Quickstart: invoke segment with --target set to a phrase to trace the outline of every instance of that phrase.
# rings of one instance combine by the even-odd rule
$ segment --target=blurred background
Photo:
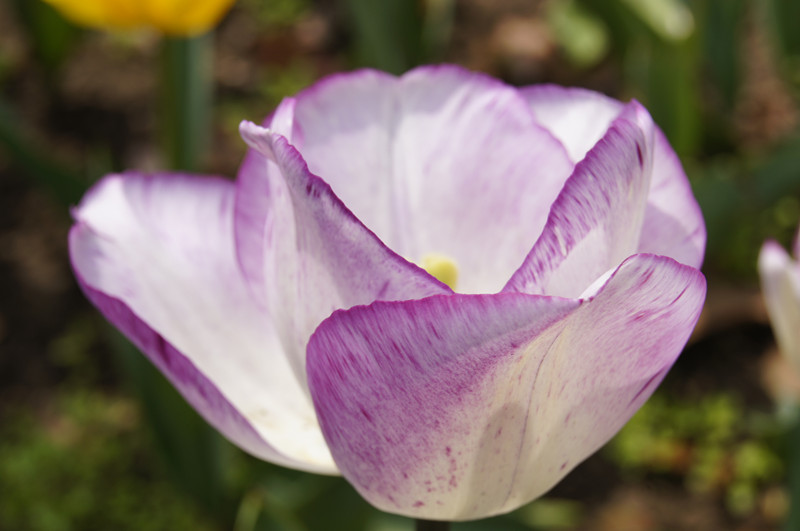
[[[69,269],[66,244],[70,207],[104,173],[130,168],[154,170],[180,166],[233,177],[246,148],[236,132],[241,119],[260,121],[281,100],[327,74],[368,65],[398,74],[421,63],[454,62],[518,85],[548,82],[592,88],[623,100],[638,98],[651,112],[682,159],[706,218],[709,244],[704,268],[710,292],[700,324],[681,358],[654,396],[613,441],[575,470],[547,496],[505,517],[453,526],[457,530],[770,530],[789,525],[791,448],[800,449],[800,432],[793,428],[800,378],[777,353],[760,294],[755,265],[759,248],[766,237],[788,246],[800,219],[800,30],[800,1],[777,0],[238,0],[212,33],[191,39],[207,63],[186,62],[184,41],[151,30],[116,32],[79,28],[40,0],[0,0],[0,530],[411,530],[412,521],[374,511],[343,480],[294,472],[254,460],[229,444],[204,423],[138,353],[111,329],[80,294]],[[205,132],[210,148],[183,155],[170,144],[171,127],[190,127],[163,111],[175,86],[195,74],[206,80],[195,83],[208,115],[188,130]],[[208,66],[175,81],[175,64]]]

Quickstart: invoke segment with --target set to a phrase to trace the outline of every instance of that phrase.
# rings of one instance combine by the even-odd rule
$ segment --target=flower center
[[[455,261],[446,256],[439,254],[432,253],[423,256],[420,265],[424,269],[438,280],[447,285],[455,291],[458,278],[458,268]]]

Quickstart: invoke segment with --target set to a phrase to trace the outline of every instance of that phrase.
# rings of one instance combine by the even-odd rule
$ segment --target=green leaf
[[[154,442],[173,481],[202,507],[223,522],[232,521],[233,503],[225,489],[223,469],[223,453],[226,443],[218,433],[206,423],[152,364],[131,344],[117,332],[109,328],[115,353],[129,383],[140,401],[147,423],[152,430]]]
[[[693,14],[685,4],[679,0],[619,0],[644,22],[654,33],[666,41],[682,41],[691,36],[695,29],[695,23]]]
[[[372,0],[347,0],[346,4],[350,14],[354,39],[353,46],[358,65],[375,68],[396,74],[402,73],[422,62],[423,23],[419,3],[406,0],[383,0],[379,2]]]
[[[59,165],[48,157],[35,143],[26,138],[20,130],[19,125],[22,121],[4,102],[0,100],[0,149],[6,151],[13,165],[43,186],[65,205],[75,204],[81,197],[86,187],[86,183],[75,174]]]
[[[603,21],[584,9],[581,5],[571,0],[566,0],[547,4],[547,18],[550,26],[554,32],[556,40],[570,60],[577,66],[581,68],[587,68],[596,64],[604,58],[609,51],[610,43],[607,29]]]

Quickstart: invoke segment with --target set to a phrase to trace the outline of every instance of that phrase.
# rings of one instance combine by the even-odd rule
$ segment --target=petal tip
[[[761,248],[758,259],[758,268],[763,275],[767,272],[783,269],[791,260],[787,252],[777,241],[771,239],[764,242]]]
[[[239,126],[239,131],[242,138],[251,148],[257,151],[269,159],[275,162],[276,158],[273,146],[276,134],[270,129],[261,126],[247,120],[243,120]]]

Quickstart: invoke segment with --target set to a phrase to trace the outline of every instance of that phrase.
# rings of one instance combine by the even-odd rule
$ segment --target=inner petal
[[[647,112],[636,102],[630,103],[604,136],[578,165],[550,211],[547,225],[522,266],[517,270],[505,290],[571,297],[577,297],[596,288],[596,280],[627,257],[635,253],[640,236],[652,170],[652,123]]]
[[[309,164],[310,170],[324,179],[358,218],[398,254],[418,258],[432,248],[458,262],[460,292],[498,292],[527,254],[544,226],[549,208],[573,168],[560,141],[535,123],[531,110],[514,89],[488,77],[453,67],[418,68],[399,78],[369,71],[333,77],[297,96],[291,140]]]

